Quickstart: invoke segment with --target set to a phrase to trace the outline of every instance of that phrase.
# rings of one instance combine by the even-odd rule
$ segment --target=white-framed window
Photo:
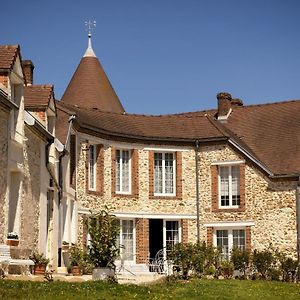
[[[121,256],[124,261],[134,261],[135,259],[135,224],[134,220],[130,219],[121,219],[120,222],[120,233],[119,237],[120,253]]]
[[[131,192],[131,150],[116,150],[116,179],[115,184],[116,192],[119,193],[130,194]]]
[[[222,257],[225,259],[229,259],[231,251],[234,247],[238,247],[239,249],[244,250],[246,249],[246,232],[244,228],[233,228],[229,229],[221,228],[216,228],[214,234],[214,246],[216,246],[222,249]]]
[[[165,251],[165,257],[167,257],[167,253],[173,249],[174,245],[181,242],[181,225],[179,220],[164,220],[163,225],[163,244]]]
[[[238,208],[240,204],[240,165],[219,165],[218,168],[219,195],[219,207],[226,208]]]
[[[96,145],[90,145],[89,150],[89,166],[88,171],[89,169],[89,190],[96,190],[96,167],[97,159],[96,154],[97,156],[96,149]]]
[[[176,193],[176,166],[175,153],[171,152],[162,152],[160,153],[154,153],[154,195],[167,195],[174,196]]]

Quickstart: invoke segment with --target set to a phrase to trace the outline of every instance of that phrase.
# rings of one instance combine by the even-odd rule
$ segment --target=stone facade
[[[0,129],[1,127],[0,134],[0,179],[1,177],[0,184],[0,243],[4,243],[6,239],[6,206],[7,184],[8,160],[8,139],[9,117],[9,112],[0,109]]]
[[[214,227],[206,227],[207,223],[230,222],[253,222],[253,226],[245,226],[246,236],[246,248],[263,249],[271,243],[282,250],[292,252],[296,252],[296,223],[295,196],[296,182],[285,180],[272,180],[235,150],[227,144],[201,146],[199,154],[200,215],[200,232],[201,240],[213,243],[213,238],[209,234],[213,235]],[[138,175],[139,187],[138,194],[128,195],[118,195],[112,191],[112,186],[114,170],[112,166],[115,146],[111,147],[109,141],[98,143],[102,145],[104,164],[102,178],[104,187],[103,193],[98,195],[88,192],[86,179],[87,165],[88,143],[86,137],[79,140],[77,152],[79,154],[77,165],[77,196],[78,206],[85,209],[98,210],[108,206],[112,212],[127,214],[144,213],[147,220],[147,214],[154,214],[163,219],[170,215],[178,215],[179,220],[182,214],[196,216],[196,182],[195,153],[194,149],[187,147],[175,147],[180,154],[181,182],[180,197],[153,197],[151,190],[151,174],[150,165],[152,161],[153,150],[149,150],[143,145],[127,144],[126,148],[132,147],[137,153],[138,159]],[[217,209],[213,203],[212,180],[212,165],[222,162],[237,162],[241,162],[241,195],[244,199],[241,203],[242,209],[233,210]],[[196,222],[195,217],[190,219],[181,218],[182,242],[196,242]],[[137,228],[137,262],[141,262],[145,257],[145,249],[150,249],[146,244],[145,232],[140,229],[142,220],[138,216],[136,220]],[[134,172],[131,176],[138,176]],[[146,231],[150,229],[146,225]]]
[[[20,246],[32,249],[37,249],[37,245],[39,244],[39,233],[40,229],[39,224],[40,205],[41,185],[41,144],[44,144],[40,137],[35,134],[25,125],[25,134],[28,140],[25,142],[24,149],[24,157],[23,192],[22,196],[21,233],[20,231],[21,241]]]

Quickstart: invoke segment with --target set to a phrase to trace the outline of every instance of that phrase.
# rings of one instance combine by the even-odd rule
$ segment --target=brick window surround
[[[219,207],[219,196],[218,192],[219,188],[218,175],[218,165],[211,165],[211,186],[212,196],[211,194],[212,200],[212,211],[215,212],[241,212],[245,211],[245,164],[239,164],[240,170],[240,204],[238,208],[227,208]]]
[[[181,220],[182,234],[182,243],[186,244],[187,242],[188,244],[188,219],[183,219]]]
[[[96,146],[96,189],[94,190],[89,190],[89,151],[86,151],[86,182],[85,180],[86,188],[86,193],[90,194],[99,195],[103,195],[104,183],[104,152],[103,145],[99,144],[94,146]]]
[[[136,221],[136,263],[146,263],[148,259],[149,253],[149,219],[145,219],[139,218]]]
[[[176,195],[174,196],[160,195],[158,196],[154,195],[154,153],[160,151],[155,151],[151,150],[150,152],[149,150],[149,198],[152,199],[177,199],[181,200],[182,198],[182,153],[180,152],[175,152],[176,168]]]
[[[117,148],[113,147],[111,147],[111,192],[113,197],[117,196],[120,197],[130,197],[137,198],[139,195],[139,182],[138,155],[138,150],[136,149],[131,149],[131,194],[127,194],[119,193],[116,192],[116,152]]]
[[[246,226],[245,228],[244,226],[245,232],[245,247],[246,251],[251,251],[252,247],[251,246],[251,226]],[[207,245],[209,246],[213,246],[213,237],[214,227],[207,227]],[[242,227],[241,229],[243,229]]]

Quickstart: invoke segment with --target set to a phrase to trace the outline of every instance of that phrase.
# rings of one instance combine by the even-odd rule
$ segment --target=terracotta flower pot
[[[19,242],[19,240],[17,239],[7,239],[6,242],[7,245],[10,246],[18,246]]]
[[[72,275],[75,276],[80,276],[81,274],[81,268],[78,266],[72,266]]]
[[[46,270],[46,266],[44,265],[34,265],[34,274],[37,275],[44,275]]]

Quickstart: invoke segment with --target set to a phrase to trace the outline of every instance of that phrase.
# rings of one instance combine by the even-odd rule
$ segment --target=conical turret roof
[[[102,111],[118,113],[123,113],[124,109],[121,103],[103,69],[91,46],[91,40],[89,35],[89,42],[88,47],[77,68],[61,100],[65,103],[91,108],[96,108]]]

